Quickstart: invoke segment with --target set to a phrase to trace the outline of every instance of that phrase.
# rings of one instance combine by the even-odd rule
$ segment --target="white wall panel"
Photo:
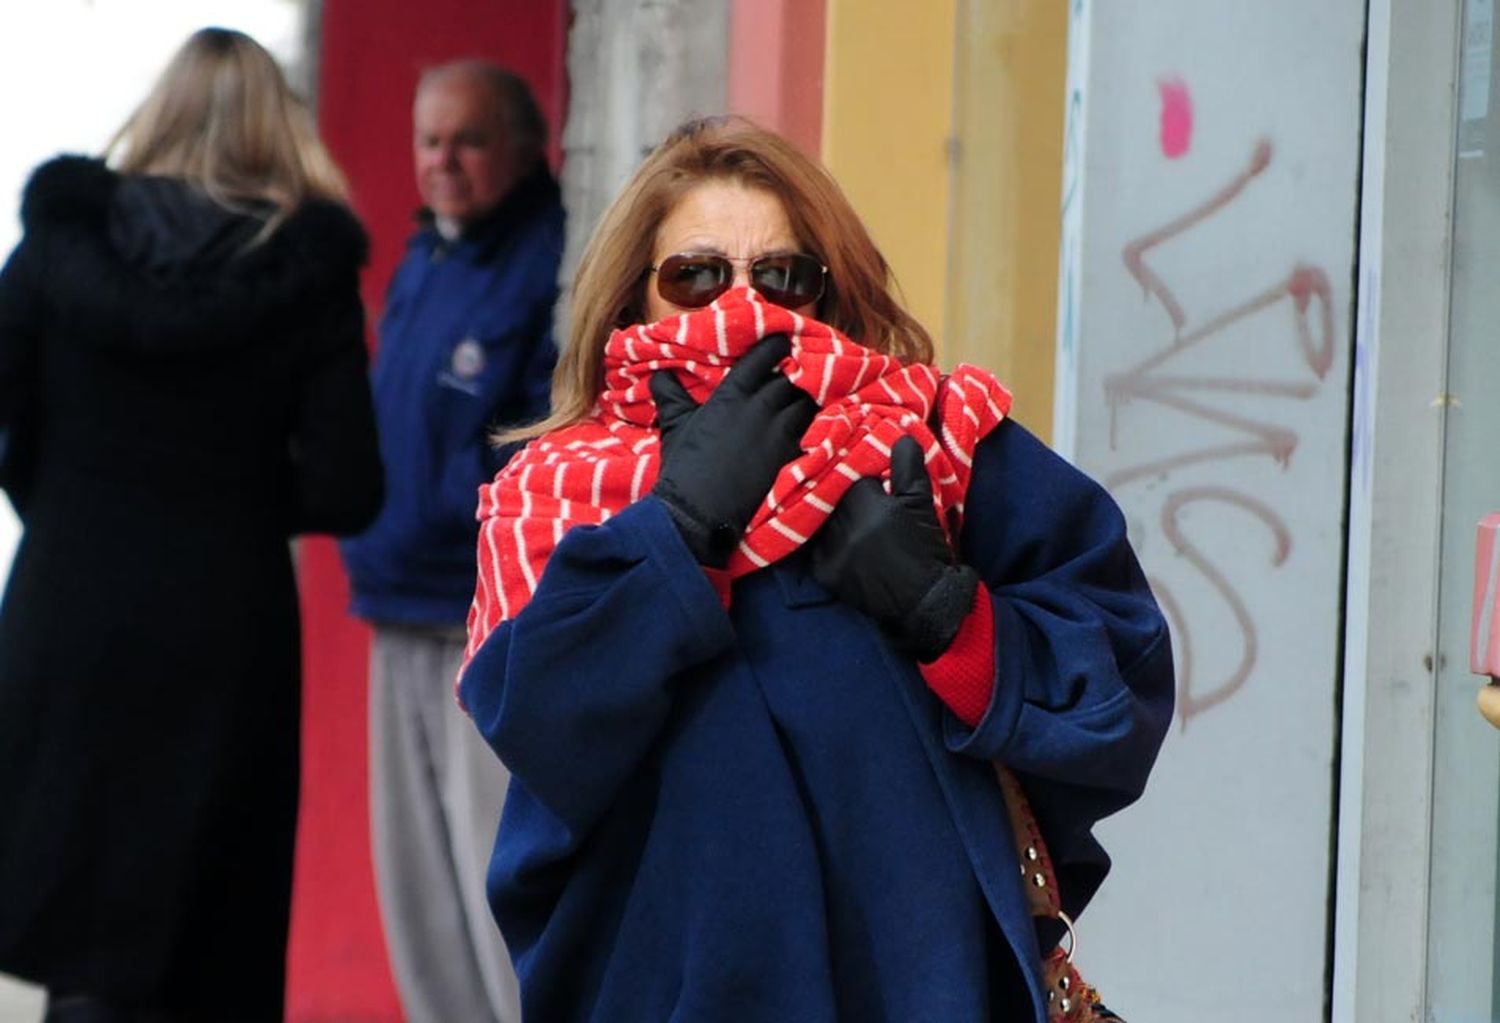
[[[1084,972],[1126,1016],[1160,1021],[1318,1021],[1324,1008],[1351,345],[1351,304],[1360,148],[1363,2],[1154,0],[1150,5],[1075,1],[1063,249],[1057,436],[1078,465],[1106,484],[1125,509],[1133,540],[1173,625],[1179,680],[1177,715],[1144,801],[1099,829],[1117,869],[1082,922]]]

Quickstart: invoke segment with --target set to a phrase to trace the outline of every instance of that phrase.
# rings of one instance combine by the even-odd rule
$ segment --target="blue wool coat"
[[[802,554],[737,581],[727,611],[656,499],[648,496],[599,527],[572,529],[555,550],[529,606],[489,637],[463,676],[461,694],[476,723],[514,775],[489,873],[490,900],[521,978],[524,1018],[551,1021],[712,1021],[718,1023],[1043,1020],[1039,947],[991,760],[1008,763],[1020,776],[1056,859],[1065,908],[1077,914],[1109,867],[1090,827],[1139,796],[1172,713],[1173,683],[1168,631],[1128,544],[1121,512],[1100,488],[1010,421],[979,445],[960,548],[992,592],[997,651],[994,698],[973,730],[948,713],[917,672],[865,615],[836,601],[811,578]]]

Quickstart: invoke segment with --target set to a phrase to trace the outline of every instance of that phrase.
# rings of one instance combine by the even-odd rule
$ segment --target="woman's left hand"
[[[659,370],[650,377],[649,388],[657,407],[661,441],[661,468],[652,492],[663,501],[688,546],[702,565],[722,569],[783,466],[801,454],[800,440],[819,408],[808,394],[789,381],[776,367],[792,352],[789,337],[778,333],[760,341],[733,367],[701,407],[695,402],[671,371]]]
[[[887,494],[877,479],[864,478],[853,485],[812,540],[811,563],[814,578],[844,602],[872,616],[900,646],[924,664],[946,652],[973,606],[979,577],[973,569],[956,563],[936,513],[932,488],[919,443],[907,435],[892,446],[891,493]]]

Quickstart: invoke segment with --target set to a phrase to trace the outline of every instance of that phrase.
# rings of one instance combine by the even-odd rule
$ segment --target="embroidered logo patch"
[[[469,337],[458,343],[453,350],[451,358],[451,374],[460,380],[473,380],[483,372],[486,360],[484,349],[477,339]]]
[[[476,337],[470,336],[460,341],[452,350],[448,366],[440,370],[437,376],[439,384],[474,397],[481,396],[483,386],[479,379],[485,370],[487,361],[485,349]]]

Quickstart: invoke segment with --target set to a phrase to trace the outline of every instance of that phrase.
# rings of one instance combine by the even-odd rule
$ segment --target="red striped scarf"
[[[859,345],[828,326],[767,302],[751,289],[737,287],[704,309],[613,332],[604,349],[605,384],[589,419],[532,440],[479,494],[478,578],[468,620],[466,664],[497,624],[516,616],[533,595],[548,558],[569,527],[600,524],[650,491],[659,469],[659,433],[648,382],[655,370],[672,369],[695,400],[704,401],[738,358],[762,338],[778,332],[790,335],[793,350],[780,370],[821,407],[802,440],[803,455],[784,466],[726,568],[733,579],[786,557],[813,535],[856,479],[889,476],[891,444],[908,433],[922,444],[941,522],[960,521],[976,444],[1007,415],[1012,397],[990,372],[962,364],[946,379],[931,364],[907,364]],[[928,426],[936,407],[937,434]]]

